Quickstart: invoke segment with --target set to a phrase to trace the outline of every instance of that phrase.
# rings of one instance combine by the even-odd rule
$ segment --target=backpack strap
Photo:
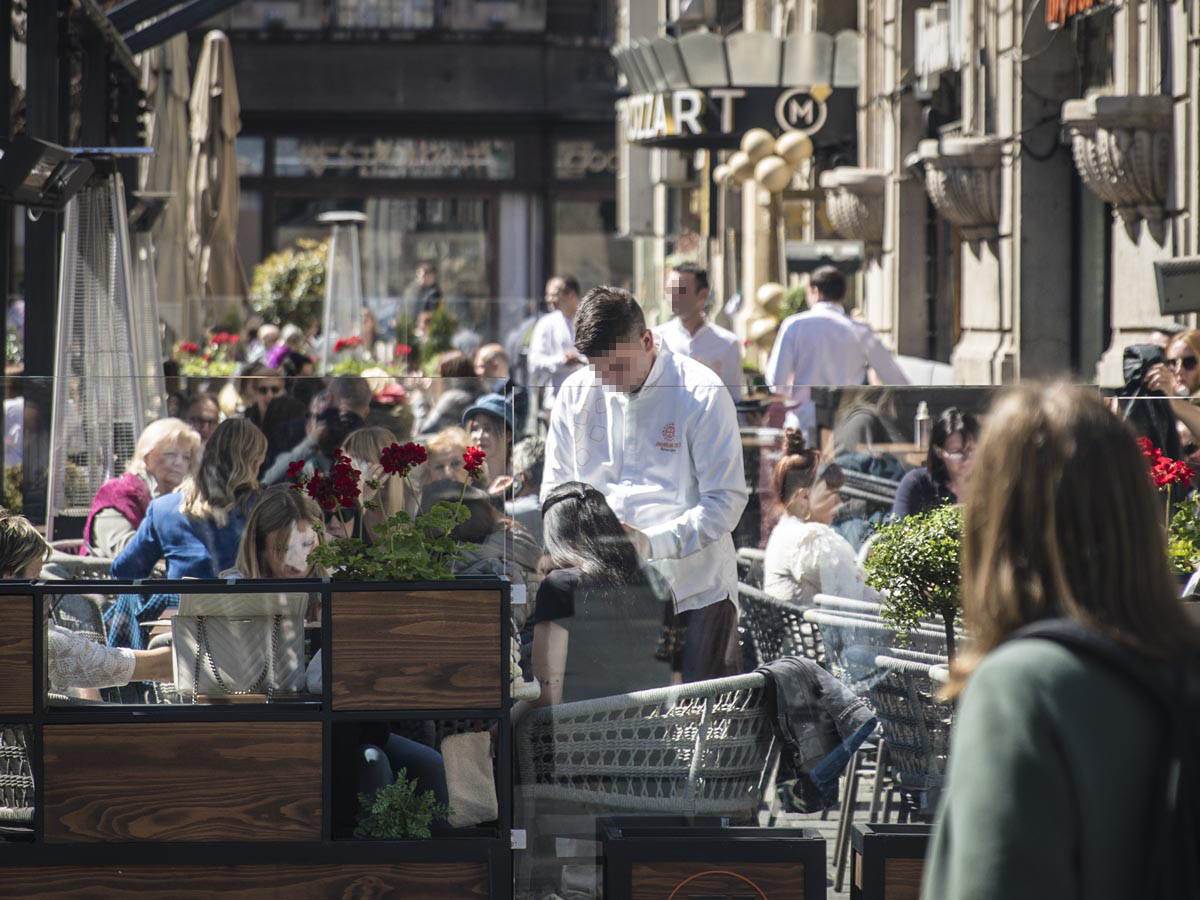
[[[1059,618],[1030,623],[1012,634],[1005,640],[1041,639],[1060,644],[1077,655],[1099,663],[1137,686],[1141,693],[1151,699],[1164,718],[1165,758],[1158,776],[1145,856],[1147,897],[1200,896],[1192,891],[1200,890],[1200,847],[1178,846],[1193,843],[1199,833],[1196,815],[1200,802],[1196,760],[1200,750],[1197,738],[1197,724],[1200,720],[1200,692],[1195,665],[1169,665],[1147,657],[1104,634],[1072,619]]]

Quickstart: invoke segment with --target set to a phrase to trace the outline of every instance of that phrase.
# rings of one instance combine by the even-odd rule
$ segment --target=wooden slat
[[[44,727],[45,835],[47,842],[80,841],[301,841],[320,839],[322,802],[321,723],[194,723],[48,725]]]
[[[387,865],[325,865],[303,866],[263,865],[221,866],[81,866],[0,868],[0,897],[52,897],[67,900],[116,900],[161,898],[165,900],[205,900],[218,896],[225,900],[327,900],[331,898],[404,898],[408,900],[441,900],[445,898],[480,898],[488,895],[487,868],[484,862],[414,863]]]
[[[468,709],[495,708],[501,705],[500,613],[501,597],[498,591],[468,590],[401,593],[362,592],[340,593],[333,597],[332,693],[335,709],[350,710],[382,709]]]
[[[895,858],[884,861],[884,900],[919,900],[924,861],[919,859],[902,859]]]
[[[768,897],[772,900],[804,900],[804,868],[802,863],[700,862],[661,861],[636,863],[632,867],[632,889],[630,895],[634,900],[663,900],[670,897],[680,900],[720,897]]]
[[[33,671],[32,596],[0,596],[0,714],[19,715],[31,715],[33,710]]]

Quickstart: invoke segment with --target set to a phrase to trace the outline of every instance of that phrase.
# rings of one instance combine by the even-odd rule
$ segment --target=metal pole
[[[0,378],[0,413],[4,409],[8,388],[7,369],[9,361],[7,355],[7,306],[12,285],[11,266],[11,248],[13,228],[14,207],[4,204],[0,209],[0,283],[5,305],[5,337],[4,346],[0,351],[0,359],[3,363],[5,375]],[[12,26],[12,0],[0,0],[0,72],[11,72]],[[0,134],[6,139],[10,138],[12,87],[0,92]],[[8,503],[3,476],[7,467],[7,461],[0,457],[0,507],[7,508]]]

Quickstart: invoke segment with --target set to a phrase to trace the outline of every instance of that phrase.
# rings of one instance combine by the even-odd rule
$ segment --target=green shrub
[[[408,781],[405,769],[400,769],[395,782],[382,788],[372,798],[364,794],[359,794],[360,814],[354,834],[360,838],[380,840],[398,840],[427,839],[431,836],[430,825],[436,819],[446,819],[450,814],[449,807],[438,803],[431,789],[418,794],[415,781]]]
[[[305,329],[316,323],[321,313],[324,298],[328,242],[300,239],[296,245],[268,256],[254,270],[249,300],[251,307],[264,321],[282,325],[289,323]]]
[[[961,507],[949,504],[923,514],[906,517],[881,527],[865,564],[867,584],[885,594],[882,613],[885,620],[897,629],[911,632],[918,627],[922,619],[940,618],[945,626],[949,655],[954,656],[954,626],[960,615],[960,565],[962,522]]]

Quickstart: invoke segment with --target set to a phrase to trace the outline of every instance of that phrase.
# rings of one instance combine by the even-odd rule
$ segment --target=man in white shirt
[[[822,266],[811,274],[807,291],[809,309],[786,319],[780,327],[765,373],[767,382],[775,392],[789,399],[786,426],[800,428],[813,446],[817,441],[815,410],[809,386],[837,387],[866,384],[872,371],[880,384],[903,385],[909,382],[890,352],[866,323],[851,319],[843,305],[846,289],[846,277],[834,266]]]
[[[579,283],[572,275],[554,276],[547,285],[546,294],[553,310],[541,317],[535,325],[531,336],[528,353],[529,380],[532,387],[543,389],[543,409],[550,409],[558,390],[569,375],[580,367],[585,361],[575,347],[575,328],[574,321],[579,304]]]
[[[689,357],[707,366],[717,374],[729,390],[735,402],[742,398],[744,387],[741,343],[735,334],[707,321],[707,307],[709,299],[709,285],[706,270],[693,263],[677,264],[668,275],[667,289],[674,318],[654,329],[664,347],[673,353]]]
[[[677,617],[684,630],[681,666],[685,682],[733,674],[739,670],[736,624],[737,569],[732,533],[748,499],[737,419],[732,397],[715,373],[704,365],[663,348],[647,328],[641,308],[628,292],[607,286],[590,290],[576,317],[576,346],[590,363],[564,381],[550,421],[541,494],[542,500],[558,485],[572,480],[587,483],[602,491],[641,554],[666,578],[675,592]]]

